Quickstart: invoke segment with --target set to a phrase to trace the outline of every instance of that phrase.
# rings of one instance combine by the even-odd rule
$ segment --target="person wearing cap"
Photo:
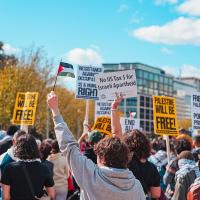
[[[144,193],[141,183],[135,177],[131,171],[127,168],[130,155],[130,152],[127,145],[123,141],[116,137],[106,137],[98,142],[97,146],[95,150],[97,157],[97,165],[93,163],[90,159],[81,154],[79,146],[73,135],[69,129],[67,125],[63,120],[58,107],[58,99],[55,93],[51,92],[47,97],[47,102],[52,112],[53,116],[54,123],[56,136],[61,152],[66,156],[70,171],[71,171],[77,183],[80,187],[81,192],[80,196],[80,200],[87,200],[91,199],[100,200],[104,199],[109,200],[124,200],[122,199],[131,200],[146,200]]]

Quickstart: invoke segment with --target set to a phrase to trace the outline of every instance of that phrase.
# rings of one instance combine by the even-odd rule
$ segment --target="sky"
[[[196,76],[200,78],[200,0],[28,0],[0,0],[0,41],[5,42],[4,49],[6,53],[20,54],[23,49],[33,45],[44,48],[47,53],[49,58],[54,58],[55,64],[59,63],[60,59],[75,64],[93,64],[108,63],[131,62],[138,62],[165,69],[167,73],[170,73],[176,76]],[[58,66],[51,66],[56,68]]]

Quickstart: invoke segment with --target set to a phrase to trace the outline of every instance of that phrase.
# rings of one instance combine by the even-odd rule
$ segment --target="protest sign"
[[[36,106],[37,108],[38,93],[36,92],[29,92],[25,93],[19,92],[17,94],[14,111],[13,114],[13,118],[12,120],[13,124],[20,125],[33,125],[35,120]]]
[[[77,71],[76,88],[76,98],[85,99],[92,99],[96,100],[98,99],[97,95],[97,91],[95,79],[95,74],[98,74],[102,72],[102,68],[101,67],[89,66],[84,66],[80,65],[77,67]]]
[[[192,118],[192,126],[193,130],[200,130],[200,93],[196,93],[192,95],[191,98],[191,102]]]
[[[95,119],[99,116],[111,116],[111,107],[112,101],[95,101]]]
[[[96,130],[102,132],[100,133],[106,134],[110,136],[112,135],[111,132],[111,119],[110,117],[102,116],[101,117],[97,117],[97,118],[92,129],[92,130]]]
[[[154,119],[154,130],[155,134],[162,135],[170,135],[174,136],[178,135],[178,124],[176,110],[176,102],[175,98],[170,97],[158,96],[153,96],[153,101]]]
[[[112,100],[116,98],[116,93],[119,94],[121,93],[124,97],[125,98],[132,97],[136,97],[137,95],[137,86],[136,81],[135,70],[127,70],[123,71],[119,71],[106,73],[95,75],[96,83],[98,91],[98,95],[99,99],[104,100]]]
[[[135,119],[128,117],[121,117],[120,120],[121,125],[122,129],[122,133],[125,133],[130,131],[134,129],[140,129],[140,121],[139,119]]]

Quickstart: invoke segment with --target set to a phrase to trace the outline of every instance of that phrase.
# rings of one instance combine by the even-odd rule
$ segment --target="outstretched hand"
[[[112,109],[117,109],[119,105],[120,105],[123,100],[123,96],[120,92],[120,95],[116,94],[116,98],[113,102],[111,106]]]
[[[47,97],[47,103],[49,107],[52,111],[53,115],[55,115],[59,114],[58,102],[58,98],[54,91],[50,91],[52,92],[48,94]]]

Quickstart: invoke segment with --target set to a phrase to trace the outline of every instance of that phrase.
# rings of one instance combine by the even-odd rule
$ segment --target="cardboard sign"
[[[89,66],[78,66],[77,69],[76,89],[76,98],[83,99],[93,99],[97,100],[98,99],[97,95],[97,91],[95,79],[95,75],[100,73],[102,72],[102,68],[101,67]]]
[[[95,119],[99,116],[111,116],[111,107],[112,101],[108,102],[110,101],[95,101]]]
[[[130,131],[134,129],[140,129],[140,121],[141,120],[132,118],[128,117],[130,118],[126,117],[121,117],[120,120],[121,125],[122,129],[122,133],[125,133]]]
[[[106,134],[110,136],[112,136],[111,131],[111,119],[110,117],[102,116],[103,117],[99,117],[97,118],[93,127],[92,130],[97,130],[104,134]]]
[[[170,97],[158,96],[153,96],[153,101],[154,119],[154,130],[155,134],[162,135],[170,135],[174,136],[178,135],[178,125],[176,109],[176,102],[175,98]]]
[[[15,105],[12,122],[17,125],[33,125],[35,120],[36,106],[37,108],[38,93],[36,92],[30,92],[24,93],[18,92],[17,95]]]
[[[118,71],[100,74],[95,76],[97,88],[98,90],[98,95],[99,99],[104,100],[111,100],[115,99],[116,95],[116,93],[120,94],[120,93],[125,97],[123,98],[136,97],[137,95],[137,86],[136,81],[135,70],[127,70],[123,71]]]
[[[192,95],[191,98],[191,103],[192,119],[192,126],[193,130],[200,130],[200,93],[196,93]]]

